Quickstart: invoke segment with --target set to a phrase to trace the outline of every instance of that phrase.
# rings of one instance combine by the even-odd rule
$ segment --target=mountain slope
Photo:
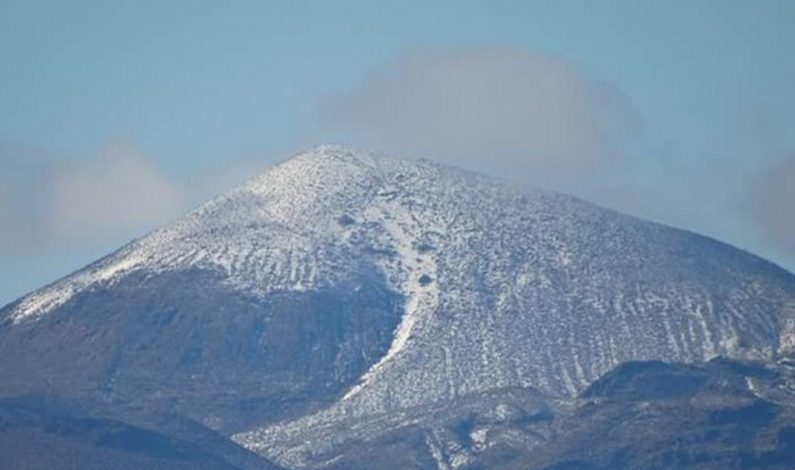
[[[72,468],[84,470],[130,469],[173,470],[179,469],[210,470],[275,470],[279,468],[235,445],[223,437],[191,423],[172,421],[157,431],[120,421],[94,417],[64,405],[30,398],[0,400],[0,470],[33,469]],[[161,425],[169,419],[159,417]]]
[[[324,426],[515,387],[562,399],[574,397],[614,366],[631,360],[698,362],[721,356],[743,359],[769,359],[791,352],[795,344],[795,277],[755,256],[698,235],[625,216],[561,194],[527,190],[502,181],[426,162],[404,160],[333,147],[319,147],[282,163],[258,177],[79,272],[13,303],[0,312],[0,369],[8,379],[0,385],[0,396],[50,393],[108,409],[161,409],[184,414],[226,434],[285,465],[311,465],[314,452],[345,440],[323,433]]]

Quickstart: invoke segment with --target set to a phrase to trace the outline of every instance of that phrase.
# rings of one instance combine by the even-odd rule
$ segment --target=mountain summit
[[[507,390],[529,390],[548,401],[575,397],[616,366],[629,361],[703,362],[718,357],[770,361],[795,349],[795,276],[762,259],[706,237],[626,216],[565,195],[537,190],[426,161],[405,160],[325,145],[298,155],[84,269],[23,298],[0,311],[0,391],[5,395],[48,394],[109,409],[165,410],[190,417],[287,466],[318,466],[355,435],[328,431],[343,422],[372,423],[378,417]]]

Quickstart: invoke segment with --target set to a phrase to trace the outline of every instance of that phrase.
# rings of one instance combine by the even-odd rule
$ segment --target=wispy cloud
[[[426,155],[476,166],[487,159],[490,168],[561,171],[585,170],[621,157],[623,140],[640,128],[640,119],[628,99],[613,86],[591,80],[563,60],[547,55],[510,48],[485,48],[446,53],[405,56],[372,75],[357,88],[330,98],[321,106],[321,119],[327,126],[349,133],[369,144],[415,155]]]
[[[69,163],[45,163],[47,159],[39,158],[37,164],[26,163],[24,151],[6,149],[0,152],[0,223],[4,229],[0,232],[0,254],[90,243],[106,243],[110,240],[120,241],[141,234],[173,218],[186,209],[187,192],[184,186],[169,178],[151,159],[129,146],[111,146],[93,157]]]
[[[153,162],[131,147],[117,146],[107,149],[100,157],[75,166],[54,168],[49,175],[51,191],[47,217],[47,227],[55,237],[82,239],[110,234],[126,233],[158,225],[179,214],[185,208],[185,197],[183,189],[164,175]]]

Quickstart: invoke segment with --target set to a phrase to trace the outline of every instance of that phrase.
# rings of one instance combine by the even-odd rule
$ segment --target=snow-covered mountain
[[[378,434],[377,421],[410,410],[514,388],[529,390],[551,400],[572,398],[614,367],[628,361],[702,362],[717,357],[770,360],[795,350],[795,276],[766,261],[709,238],[619,214],[566,195],[536,190],[426,161],[406,160],[326,146],[295,156],[183,217],[76,273],[27,296],[0,311],[0,366],[8,378],[0,388],[2,394],[47,393],[114,407],[164,407],[189,416],[285,466],[317,466],[331,460],[335,449],[365,438],[343,423],[360,423],[371,437]]]

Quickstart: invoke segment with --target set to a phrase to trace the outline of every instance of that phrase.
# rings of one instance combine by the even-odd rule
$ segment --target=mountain
[[[489,443],[470,451],[445,435],[446,418],[468,412],[485,417],[516,409],[519,421],[548,416],[556,423],[566,421],[588,390],[616,366],[635,361],[696,364],[720,357],[746,363],[775,364],[795,350],[795,276],[762,259],[706,237],[626,216],[566,195],[537,190],[422,160],[414,161],[325,146],[298,155],[84,269],[8,305],[0,311],[0,397],[53,396],[90,410],[93,415],[160,430],[152,415],[182,416],[225,436],[285,467],[327,467],[350,458],[365,459],[389,437],[407,447],[425,449],[417,468],[465,468]]]

